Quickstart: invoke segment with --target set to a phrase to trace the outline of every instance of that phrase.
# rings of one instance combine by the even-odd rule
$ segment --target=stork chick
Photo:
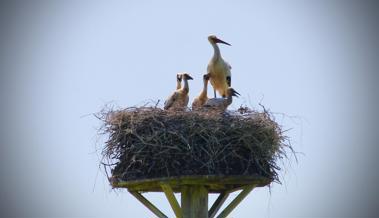
[[[189,89],[188,80],[192,80],[193,79],[189,74],[185,73],[184,72],[181,76],[181,77],[184,82],[184,86],[179,89],[175,90],[173,94],[169,96],[167,100],[165,101],[164,108],[166,110],[183,110],[187,107],[189,99],[188,92],[189,94]]]
[[[204,105],[204,107],[209,108],[210,108],[221,111],[225,111],[227,108],[232,102],[232,100],[233,96],[238,97],[240,94],[232,88],[230,86],[227,90],[227,97],[225,98],[213,98],[208,100]]]
[[[226,61],[225,62],[221,56],[220,50],[217,44],[218,43],[222,43],[231,46],[230,44],[218,38],[214,35],[209,35],[208,40],[213,47],[214,51],[214,52],[213,56],[208,65],[207,70],[210,77],[210,82],[214,89],[214,96],[216,99],[216,90],[221,96],[226,97],[227,95],[228,86],[229,88],[231,85],[231,67]]]
[[[205,104],[208,99],[207,94],[208,83],[209,79],[209,75],[208,74],[204,74],[206,75],[203,75],[203,83],[204,81],[203,89],[200,93],[194,100],[192,104],[192,109],[195,110],[199,109]]]

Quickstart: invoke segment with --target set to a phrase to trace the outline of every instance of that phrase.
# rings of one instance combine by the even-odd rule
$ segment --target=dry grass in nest
[[[112,177],[127,181],[176,176],[201,175],[258,175],[279,182],[278,173],[280,169],[277,164],[277,160],[286,157],[286,150],[292,149],[280,126],[275,122],[271,114],[265,110],[261,112],[254,111],[247,108],[240,108],[239,110],[221,114],[203,111],[166,111],[156,107],[133,107],[120,110],[109,110],[101,112],[99,117],[104,123],[103,132],[109,135],[103,151],[104,158],[114,164],[106,165],[111,169]]]

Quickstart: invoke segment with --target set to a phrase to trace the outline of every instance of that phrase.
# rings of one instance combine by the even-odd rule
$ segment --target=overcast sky
[[[233,46],[220,46],[223,57],[232,65],[233,86],[241,95],[230,108],[237,108],[242,104],[258,109],[259,101],[276,114],[277,120],[288,132],[295,150],[302,153],[298,155],[299,162],[287,162],[280,174],[283,184],[273,184],[270,191],[268,187],[255,189],[232,213],[230,217],[363,217],[377,214],[379,206],[377,157],[378,151],[378,44],[377,5],[358,1],[245,1],[26,1],[22,3],[5,3],[1,6],[0,89],[1,104],[0,153],[0,215],[22,217],[129,217],[138,218],[154,216],[125,190],[112,190],[98,167],[103,138],[98,137],[97,128],[102,124],[90,114],[98,112],[108,103],[120,107],[140,105],[149,100],[163,100],[174,90],[176,73],[186,71],[195,78],[190,83],[190,102],[201,89],[203,75],[213,51],[206,38],[213,33]],[[145,194],[167,214],[174,216],[163,194]],[[211,196],[210,205],[216,197]]]

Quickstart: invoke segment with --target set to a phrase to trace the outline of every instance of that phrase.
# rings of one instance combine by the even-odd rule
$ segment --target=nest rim
[[[126,188],[130,191],[149,192],[162,192],[161,184],[169,184],[172,188],[174,192],[180,193],[183,186],[187,186],[196,185],[206,187],[209,193],[222,193],[222,192],[239,190],[246,186],[253,185],[257,187],[263,187],[271,184],[274,179],[257,175],[192,175],[190,176],[177,176],[156,178],[146,179],[142,179],[127,181],[123,180],[113,176],[109,179],[112,186],[112,188]]]

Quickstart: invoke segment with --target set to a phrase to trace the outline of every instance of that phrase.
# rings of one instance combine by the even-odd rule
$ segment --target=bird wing
[[[205,103],[204,108],[207,108],[218,111],[225,111],[228,105],[226,105],[227,101],[225,98],[213,98],[211,99],[210,99]]]
[[[229,70],[229,74],[230,72],[230,71],[232,68],[230,64],[228,62],[224,61],[227,66]]]
[[[166,110],[173,106],[174,102],[176,102],[178,98],[179,93],[175,91],[172,95],[168,97],[164,104],[164,109]]]
[[[198,96],[193,100],[192,105],[192,109],[194,109],[198,108],[202,106],[201,100],[199,96]]]
[[[231,71],[232,67],[231,66],[228,62],[224,61],[224,62],[226,66],[226,80],[229,88],[230,86],[231,88]]]
[[[223,103],[225,99],[221,98],[210,98],[212,99],[208,99],[206,103],[205,102],[204,107],[221,107],[219,106],[223,105]]]
[[[231,76],[226,76],[226,80],[229,88],[230,86],[231,88]]]

